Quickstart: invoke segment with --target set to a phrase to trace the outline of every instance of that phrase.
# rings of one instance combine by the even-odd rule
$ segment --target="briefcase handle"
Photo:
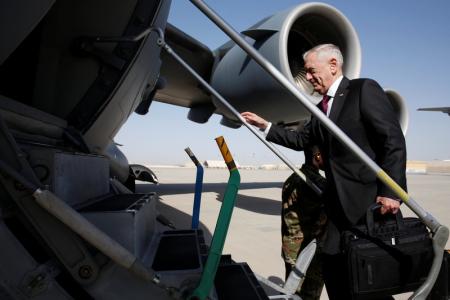
[[[378,203],[374,203],[368,207],[366,214],[366,220],[367,232],[369,236],[374,236],[375,223],[374,220],[374,215],[377,210],[382,207],[382,205]],[[401,231],[404,229],[404,223],[402,214],[400,210],[400,208],[397,213],[395,215],[396,222],[398,227],[398,230]]]

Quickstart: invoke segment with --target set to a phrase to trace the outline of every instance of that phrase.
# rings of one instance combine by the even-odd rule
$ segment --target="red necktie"
[[[331,98],[327,95],[324,95],[322,100],[321,102],[321,106],[322,110],[326,115],[327,113],[328,107],[328,103],[330,99]]]

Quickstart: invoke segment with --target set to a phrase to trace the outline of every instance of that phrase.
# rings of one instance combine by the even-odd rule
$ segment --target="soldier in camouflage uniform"
[[[286,279],[294,265],[299,253],[314,238],[319,239],[323,233],[327,219],[324,210],[323,200],[297,175],[294,172],[286,181],[283,186],[282,193],[282,255],[285,262],[286,272]],[[319,247],[307,271],[305,280],[301,288],[297,293],[303,300],[314,299],[319,299],[324,285],[321,268],[321,262],[319,258],[320,250]],[[319,169],[322,165],[322,158],[319,150],[315,145],[305,152],[305,164],[301,167],[301,171],[323,191],[326,184],[326,179],[319,174]]]

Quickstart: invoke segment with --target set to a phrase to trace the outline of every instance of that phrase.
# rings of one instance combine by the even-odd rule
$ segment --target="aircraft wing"
[[[162,102],[190,108],[193,110],[206,110],[210,112],[208,117],[212,114],[215,109],[210,96],[198,83],[196,79],[168,54],[164,50],[161,54],[162,63],[160,76],[165,80],[165,87],[157,91],[155,96],[155,100]],[[204,79],[209,82],[211,77],[214,60],[213,52],[206,46],[174,26],[168,23],[166,28],[165,35],[166,41],[175,52],[181,57]]]
[[[238,111],[251,111],[276,124],[295,124],[309,118],[309,111],[270,75],[264,72],[260,65],[253,60],[233,42],[228,42],[212,51],[198,41],[172,25],[167,25],[165,39],[169,46]],[[306,3],[274,14],[258,22],[247,30],[241,32],[247,41],[295,86],[306,94],[312,103],[317,103],[322,98],[315,94],[305,78],[301,54],[320,41],[334,43],[344,49],[345,64],[343,73],[350,78],[359,78],[361,51],[357,35],[351,24],[341,13],[331,6],[314,3]],[[220,123],[234,128],[240,125],[233,113],[217,99],[203,90],[197,81],[174,60],[162,50],[161,55],[162,62],[158,90],[152,99],[163,102],[190,108],[188,118],[199,123],[205,123],[213,113],[224,115]],[[138,113],[147,111],[143,108]]]
[[[445,113],[449,115],[450,117],[450,107],[436,107],[432,108],[419,108],[418,111],[436,111]]]

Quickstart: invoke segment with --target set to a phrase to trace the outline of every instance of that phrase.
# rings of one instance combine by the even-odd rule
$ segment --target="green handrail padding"
[[[208,297],[214,284],[214,281],[219,264],[226,238],[233,211],[236,198],[240,184],[240,175],[223,137],[218,137],[216,140],[219,147],[230,172],[230,175],[214,232],[210,248],[204,269],[198,286],[189,297],[188,299],[194,300],[198,299],[202,300]]]

